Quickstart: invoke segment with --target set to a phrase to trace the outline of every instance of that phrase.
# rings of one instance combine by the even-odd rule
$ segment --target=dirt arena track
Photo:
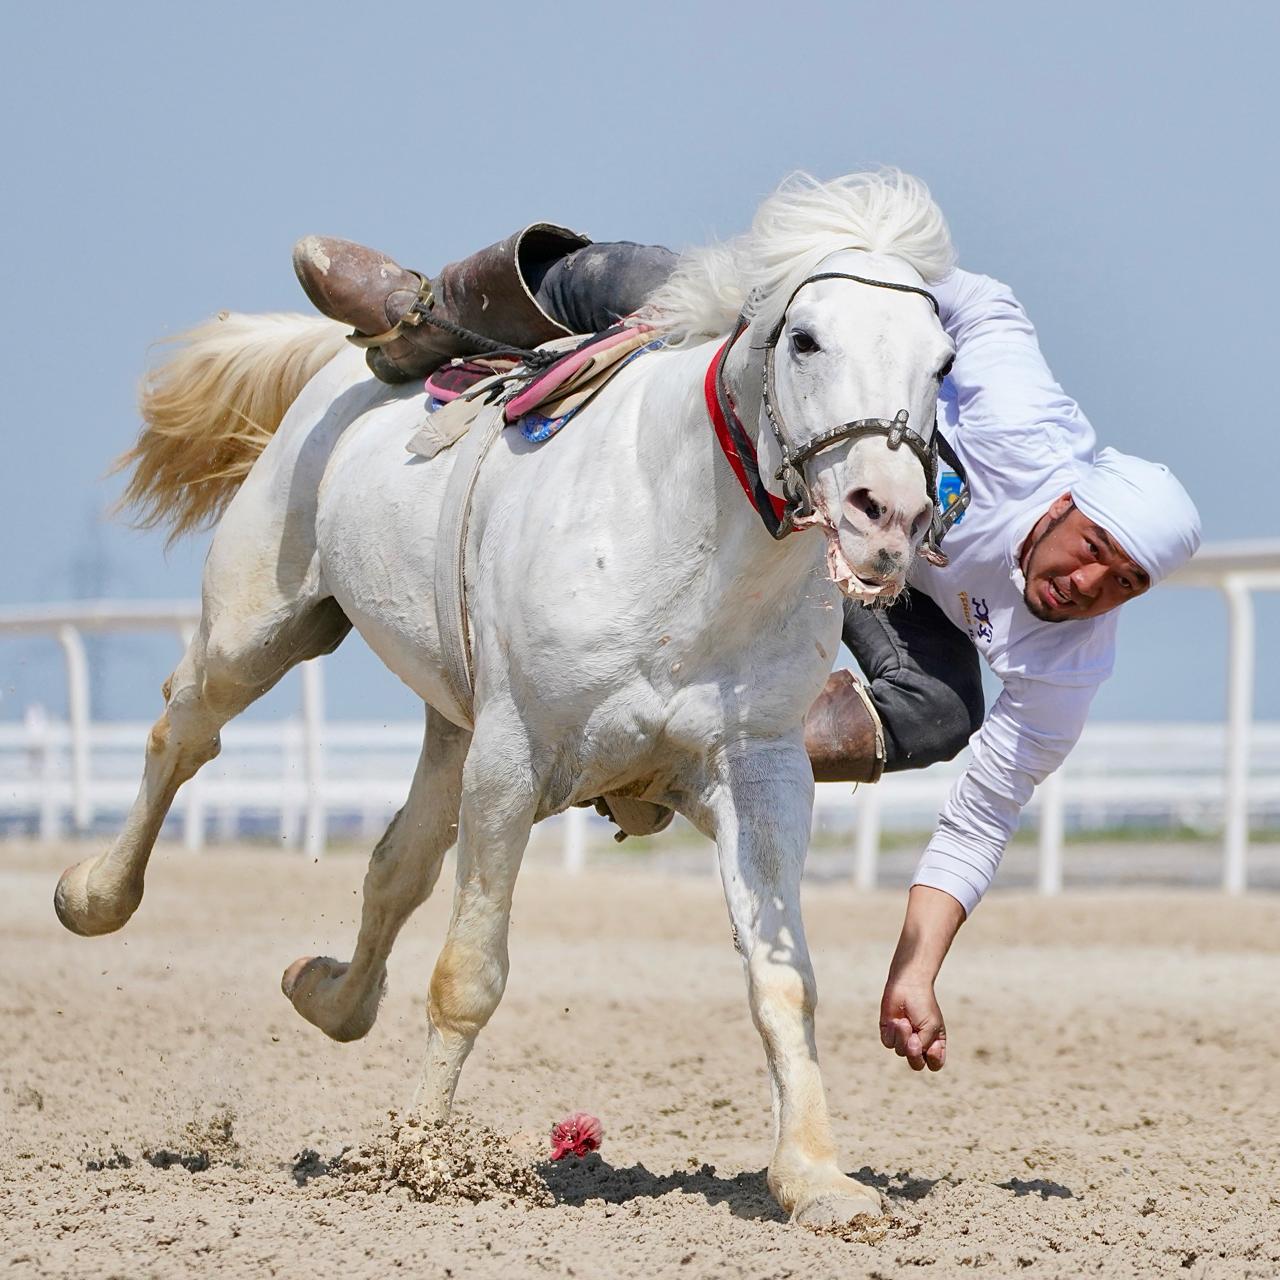
[[[278,992],[281,970],[302,953],[350,954],[364,858],[337,854],[318,864],[264,851],[158,852],[141,912],[120,935],[85,941],[60,930],[49,903],[57,872],[87,848],[0,845],[0,1116],[0,1273],[4,1276],[257,1276],[596,1277],[911,1277],[952,1275],[1276,1277],[1280,1271],[1280,899],[1271,893],[1233,901],[1203,891],[1078,891],[1053,902],[995,891],[964,930],[939,988],[952,1036],[947,1069],[918,1077],[878,1045],[875,1006],[902,905],[898,892],[860,895],[841,884],[812,882],[805,905],[820,987],[819,1042],[843,1167],[887,1190],[892,1215],[856,1239],[815,1236],[782,1221],[764,1186],[770,1113],[763,1065],[716,881],[618,863],[571,880],[535,855],[516,893],[509,992],[462,1077],[460,1108],[505,1136],[544,1131],[568,1109],[593,1110],[606,1127],[602,1156],[548,1173],[546,1205],[498,1190],[488,1200],[421,1203],[402,1190],[368,1190],[342,1174],[337,1154],[386,1132],[388,1110],[409,1102],[424,1041],[424,991],[449,904],[442,892],[409,924],[394,956],[381,1019],[364,1042],[338,1046],[301,1021]]]

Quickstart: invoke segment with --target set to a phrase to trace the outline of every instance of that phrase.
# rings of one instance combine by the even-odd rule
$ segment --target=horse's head
[[[886,603],[901,593],[912,560],[930,528],[934,508],[928,473],[939,382],[953,355],[953,346],[939,322],[922,277],[900,258],[849,249],[829,256],[807,274],[781,310],[765,308],[752,325],[751,345],[768,347],[759,428],[760,457],[771,488],[790,499],[798,494],[801,513],[794,523],[821,527],[827,535],[829,572],[845,594],[868,603]]]

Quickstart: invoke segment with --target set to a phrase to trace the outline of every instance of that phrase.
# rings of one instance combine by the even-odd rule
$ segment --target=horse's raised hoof
[[[798,1205],[793,1211],[791,1221],[812,1230],[822,1231],[851,1225],[859,1218],[880,1218],[885,1212],[883,1199],[875,1189],[848,1179],[848,1189],[836,1193],[824,1192]]]
[[[101,885],[94,883],[97,878],[94,874],[100,859],[95,857],[80,862],[63,872],[54,891],[54,908],[60,922],[70,931],[82,936],[97,936],[116,931],[128,922],[141,900],[141,888],[134,894],[117,885],[115,892],[103,892]]]
[[[280,988],[299,1014],[337,1042],[348,1042],[363,1038],[375,1022],[384,983],[379,983],[352,1007],[345,980],[350,964],[328,957],[301,957],[285,969]]]

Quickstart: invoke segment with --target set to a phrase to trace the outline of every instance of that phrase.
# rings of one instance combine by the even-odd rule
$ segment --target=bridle
[[[792,445],[777,401],[774,370],[776,349],[784,331],[788,310],[801,289],[809,284],[828,279],[842,279],[868,286],[921,295],[938,314],[937,299],[924,288],[837,272],[820,272],[805,278],[795,287],[766,343],[762,382],[762,399],[765,416],[783,459],[774,477],[783,490],[781,503],[766,489],[760,478],[754,444],[738,418],[723,380],[729,352],[750,324],[746,310],[740,315],[734,334],[724,345],[714,363],[714,388],[708,385],[708,400],[717,434],[729,453],[728,441],[738,457],[729,456],[738,477],[772,536],[779,539],[810,523],[816,511],[804,468],[816,455],[838,443],[880,434],[893,451],[905,444],[919,460],[925,472],[927,490],[933,502],[933,517],[920,551],[933,562],[946,563],[938,545],[969,504],[971,496],[964,467],[937,428],[936,415],[927,437],[908,427],[909,410],[900,408],[892,419],[864,418],[843,423],[819,434],[801,446]],[[939,456],[955,471],[962,485],[956,499],[943,509],[936,494]]]

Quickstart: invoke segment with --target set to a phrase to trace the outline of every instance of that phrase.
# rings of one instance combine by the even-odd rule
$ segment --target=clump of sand
[[[874,1216],[865,1214],[856,1216],[851,1222],[811,1226],[806,1227],[814,1235],[839,1239],[849,1243],[880,1245],[886,1238],[907,1239],[920,1235],[922,1224],[891,1215]]]
[[[498,1199],[547,1207],[555,1200],[532,1160],[519,1154],[508,1139],[488,1127],[464,1117],[430,1123],[413,1114],[403,1116],[393,1111],[383,1132],[347,1150],[329,1165],[329,1174],[339,1179],[341,1187],[375,1193],[401,1190],[418,1202],[455,1201],[477,1202]]]
[[[215,1108],[207,1118],[194,1117],[185,1127],[181,1144],[186,1150],[202,1154],[210,1164],[232,1164],[237,1162],[240,1154],[240,1145],[234,1134],[235,1111],[230,1107],[224,1104]]]
[[[218,1106],[208,1117],[195,1116],[185,1125],[181,1138],[174,1142],[148,1143],[137,1157],[131,1157],[117,1144],[112,1144],[110,1153],[85,1160],[85,1168],[91,1172],[116,1169],[128,1169],[141,1161],[161,1170],[180,1167],[192,1173],[202,1172],[214,1165],[239,1166],[240,1146],[234,1134],[235,1113],[229,1106]]]

